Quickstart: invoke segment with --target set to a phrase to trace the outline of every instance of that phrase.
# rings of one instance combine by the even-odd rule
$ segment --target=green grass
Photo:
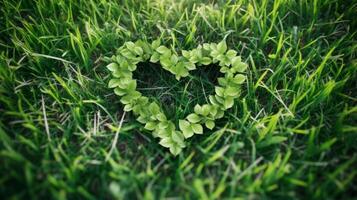
[[[357,103],[356,16],[357,2],[341,0],[250,0],[225,1],[125,0],[120,1],[100,0],[45,0],[29,1],[5,0],[0,2],[0,195],[2,199],[156,199],[164,198],[183,199],[352,199],[357,197]],[[107,85],[111,74],[105,67],[104,57],[110,56],[126,41],[145,40],[150,41],[161,38],[165,45],[180,49],[191,49],[204,42],[218,42],[225,38],[229,48],[237,50],[248,65],[248,81],[243,87],[241,99],[218,123],[213,131],[205,130],[203,135],[194,137],[179,156],[174,157],[154,139],[130,113],[126,113],[121,128],[118,132],[123,112],[119,99]],[[143,93],[163,103],[165,112],[173,119],[179,119],[192,111],[195,104],[206,102],[205,95],[213,94],[213,86],[219,73],[212,68],[197,72],[179,82],[170,74],[151,64],[143,63],[135,74]],[[110,152],[113,143],[115,148]]]

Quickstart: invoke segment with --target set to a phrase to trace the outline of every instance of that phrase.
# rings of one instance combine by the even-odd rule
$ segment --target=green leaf
[[[232,63],[231,62],[229,58],[230,57],[228,57],[224,55],[220,55],[220,57],[219,55],[217,59],[221,62],[219,64],[221,67],[228,66]]]
[[[185,120],[179,120],[179,127],[183,134],[185,138],[189,138],[193,136],[194,133],[191,127],[189,122]]]
[[[132,79],[131,79],[127,84],[125,88],[131,91],[136,90],[137,84],[136,80]]]
[[[145,129],[149,130],[153,130],[157,127],[157,123],[152,121],[150,121],[146,123],[144,127]]]
[[[218,84],[221,86],[226,86],[227,84],[227,80],[224,78],[218,78]]]
[[[128,68],[130,71],[135,71],[137,67],[136,64],[130,64],[129,63]]]
[[[165,46],[161,46],[159,47],[155,50],[161,54],[167,54],[171,53],[170,49],[169,49]]]
[[[118,86],[119,86],[120,83],[120,79],[111,79],[108,84],[109,89],[110,88],[114,88]]]
[[[166,121],[162,121],[160,122],[159,122],[158,126],[160,130],[162,130],[166,132],[168,131],[166,130],[169,125],[170,124]]]
[[[228,109],[232,107],[234,103],[234,99],[231,97],[226,97],[223,104],[225,109]]]
[[[218,42],[217,49],[221,54],[225,53],[225,52],[227,49],[227,45],[225,40],[221,41],[219,44]]]
[[[207,116],[209,113],[211,109],[211,106],[207,104],[204,104],[202,107],[202,114],[203,116]]]
[[[210,45],[209,43],[205,43],[202,45],[204,50],[208,51],[211,50]]]
[[[160,59],[160,63],[162,66],[168,68],[166,67],[171,67],[172,65],[172,63],[170,57],[161,57]]]
[[[128,92],[129,97],[131,102],[135,100],[135,101],[139,98],[141,97],[141,93],[137,91],[133,90],[135,91],[132,91]]]
[[[173,146],[173,140],[172,142],[171,138],[164,138],[160,140],[159,144],[164,147],[169,148],[172,146]]]
[[[166,114],[160,113],[156,115],[156,118],[160,121],[162,122],[167,120],[166,116],[164,115]]]
[[[196,65],[194,63],[187,61],[189,62],[184,62],[184,65],[186,69],[191,70],[195,70],[196,69]]]
[[[238,74],[234,77],[233,82],[236,84],[240,84],[244,83],[244,82],[246,78],[247,77],[241,74]]]
[[[194,108],[194,112],[197,114],[202,114],[202,107],[198,104],[196,104]]]
[[[171,135],[172,140],[178,144],[181,144],[181,146],[184,142],[184,135],[179,131],[173,131]]]
[[[216,115],[218,111],[216,110],[218,110],[218,106],[216,105],[211,105],[210,114],[211,116],[215,116]]]
[[[230,60],[234,58],[236,56],[237,52],[234,50],[228,50],[226,53],[226,55]]]
[[[176,54],[172,54],[170,59],[173,66],[174,65],[178,62],[178,56]]]
[[[156,52],[154,52],[150,58],[150,62],[156,63],[157,62],[160,60],[160,54]]]
[[[126,91],[123,89],[119,88],[115,88],[114,91],[115,94],[119,96],[122,96],[126,94]]]
[[[239,56],[235,56],[237,57],[233,58],[231,64],[232,62],[232,67],[235,71],[236,72],[244,72],[246,70],[247,66],[247,64],[242,62],[241,59],[241,57]]]
[[[208,57],[203,57],[200,61],[200,63],[204,65],[208,65],[211,64],[212,60]]]
[[[218,96],[223,97],[224,97],[224,88],[216,86],[215,88],[215,92]]]
[[[183,50],[182,51],[183,58],[184,57],[188,59],[190,59],[191,55],[189,51]]]
[[[119,70],[118,70],[114,72],[113,71],[113,76],[117,78],[126,78],[131,79],[132,77],[132,72],[127,69],[121,69]]]
[[[116,63],[111,63],[107,65],[106,68],[112,72],[118,71],[119,69],[119,65]]]
[[[201,120],[200,116],[196,115],[198,114],[193,113],[191,115],[190,113],[187,117],[188,121],[190,121],[192,123],[197,123]]]
[[[126,58],[130,60],[135,60],[136,57],[131,51],[127,49],[124,49],[119,52]]]
[[[191,51],[194,56],[198,59],[201,59],[202,57],[202,49],[197,48]]]
[[[220,104],[223,104],[224,102],[224,97],[221,97],[217,95],[215,95],[215,97],[216,101]]]
[[[216,123],[212,120],[208,120],[205,122],[205,126],[209,129],[212,130],[214,128],[215,124]]]
[[[192,129],[194,133],[198,134],[202,134],[203,132],[203,128],[201,124],[191,124]]]
[[[149,110],[152,115],[156,115],[162,113],[160,111],[160,107],[154,102],[152,102],[149,106]]]
[[[219,103],[214,95],[210,95],[209,98],[211,104],[216,105],[220,105],[220,103]]]
[[[148,121],[146,117],[142,116],[140,116],[137,118],[137,122],[138,121],[143,124],[147,123],[147,121]]]
[[[139,40],[135,42],[135,45],[142,48],[143,52],[144,53],[149,54],[147,53],[152,53],[151,47],[150,44],[141,40]]]
[[[130,40],[129,42],[125,42],[125,47],[126,45],[127,49],[132,50],[137,46],[132,42]]]
[[[181,77],[185,77],[189,75],[189,74],[188,70],[187,70],[182,62],[178,62],[180,63],[175,66],[176,75],[180,76]]]
[[[233,66],[234,68],[238,66],[236,65],[239,65],[241,62],[241,57],[239,56],[237,56],[233,58],[231,64],[232,64],[232,68]]]
[[[157,137],[161,138],[165,138],[170,137],[170,136],[169,132],[165,129],[160,129],[160,128],[153,130],[156,132],[152,134],[156,134]]]
[[[169,149],[171,153],[175,156],[177,156],[182,150],[182,148],[177,145],[174,145],[169,148],[171,149]]]
[[[224,115],[224,111],[220,109],[218,109],[217,112],[216,116],[215,114],[215,119],[219,119],[223,117]]]
[[[228,87],[224,90],[226,91],[224,92],[226,96],[230,96],[234,97],[238,95],[240,91],[240,89],[236,87]]]
[[[124,111],[127,112],[131,111],[132,110],[132,106],[129,104],[128,104],[124,106]]]
[[[141,47],[137,46],[132,50],[138,55],[142,55],[143,53],[143,49]]]
[[[151,45],[153,49],[157,49],[160,45],[161,41],[160,43],[160,39],[156,39],[158,40],[154,40]]]

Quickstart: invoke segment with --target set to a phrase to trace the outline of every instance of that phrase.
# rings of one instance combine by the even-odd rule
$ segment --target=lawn
[[[356,1],[338,0],[180,0],[34,0],[2,0],[0,4],[0,199],[352,199],[357,198],[357,39]],[[246,77],[234,102],[215,123],[212,129],[203,126],[202,134],[196,134],[185,140],[185,147],[178,151],[166,148],[153,132],[137,120],[137,116],[124,105],[109,83],[114,76],[107,66],[123,45],[132,42],[140,41],[150,44],[157,41],[180,56],[183,50],[192,50],[203,44],[225,42],[227,49],[235,50],[247,67],[241,74]],[[158,63],[144,61],[139,63],[132,75],[141,94],[157,104],[165,115],[178,129],[181,119],[195,111],[195,105],[209,103],[209,96],[215,93],[218,78],[224,76],[217,62],[203,66],[178,80]],[[125,80],[119,78],[118,84]]]

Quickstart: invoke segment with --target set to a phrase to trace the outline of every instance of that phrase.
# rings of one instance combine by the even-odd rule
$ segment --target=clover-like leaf
[[[240,90],[239,88],[235,87],[227,87],[224,92],[226,96],[233,96],[233,97],[239,94]]]
[[[161,130],[166,131],[166,129],[169,125],[169,122],[167,121],[162,121],[158,120],[160,121],[158,124],[158,128]]]
[[[108,84],[108,87],[110,88],[114,88],[118,86],[119,86],[120,80],[121,79],[111,79]]]
[[[216,123],[212,120],[208,120],[205,122],[205,126],[209,129],[212,130],[214,128],[215,124]]]
[[[207,65],[211,64],[212,60],[208,57],[205,57],[201,58],[199,62],[204,65]]]
[[[150,62],[156,63],[157,62],[160,60],[160,54],[156,52],[154,52],[150,58]]]
[[[129,71],[135,71],[137,67],[137,65],[136,64],[130,63],[128,66]]]
[[[133,80],[128,81],[125,88],[128,90],[132,91],[136,89],[137,85],[137,84],[136,80],[132,79]],[[120,88],[120,83],[119,86]]]
[[[128,104],[131,103],[141,97],[141,93],[137,91],[133,90],[135,91],[128,91],[126,95],[122,97],[120,101],[124,104]]]
[[[234,80],[233,78],[234,83],[238,84],[242,84],[244,82],[246,78],[247,77],[241,74],[237,74],[234,78]]]
[[[179,131],[172,131],[172,132],[171,136],[173,141],[176,141],[174,142],[180,145],[178,146],[182,146],[184,143],[184,135]]]
[[[149,106],[149,110],[153,116],[154,115],[160,114],[160,107],[154,102],[152,102]]]
[[[218,52],[222,54],[225,53],[226,49],[227,51],[227,45],[225,40],[221,41],[221,42],[217,44],[217,48]]]
[[[123,89],[119,88],[115,88],[114,91],[115,94],[119,96],[122,96],[126,94],[126,91]]]
[[[156,39],[158,40],[154,40],[151,45],[151,46],[153,49],[157,49],[160,45],[160,39]]]
[[[164,138],[160,140],[159,144],[162,146],[166,147],[167,148],[171,148],[169,147],[173,146],[173,142],[171,138],[167,137],[168,138]]]
[[[156,119],[162,122],[167,120],[166,116],[162,113],[160,113],[156,115]]]
[[[198,104],[196,104],[194,108],[194,112],[197,114],[203,115],[202,114],[202,107]]]
[[[237,54],[238,53],[234,50],[229,50],[226,52],[226,56],[230,59],[228,60],[232,60]]]
[[[169,66],[170,68],[173,64],[171,60],[171,57],[165,57],[167,56],[163,57],[160,59],[160,63],[165,69],[169,69]]]
[[[202,114],[203,116],[207,116],[209,113],[211,109],[211,106],[207,104],[204,104],[202,107]]]
[[[174,71],[176,75],[176,79],[178,80],[182,77],[185,77],[189,75],[188,69],[185,67],[183,62],[179,62],[172,70]]]
[[[118,71],[119,67],[120,66],[116,63],[111,63],[107,65],[106,68],[113,72]]]
[[[194,132],[192,128],[190,123],[188,121],[184,120],[179,120],[179,127],[183,134],[185,138],[189,138],[193,136],[194,134]]]
[[[188,121],[190,121],[192,123],[197,123],[201,120],[200,116],[196,115],[198,114],[193,113],[187,116]]]
[[[198,134],[202,134],[203,132],[203,128],[201,124],[191,124],[192,129],[194,133]]]
[[[227,97],[224,99],[224,103],[223,104],[225,109],[228,109],[232,107],[234,103],[234,101],[233,97]]]
[[[191,52],[190,51],[182,50],[182,53],[183,57],[187,58],[185,59],[190,59],[191,55]]]
[[[225,88],[221,87],[216,86],[215,88],[215,92],[218,96],[223,97],[224,97],[224,89]]]
[[[160,53],[161,54],[162,54],[166,55],[171,53],[170,49],[168,49],[168,48],[164,46],[161,46],[157,48],[156,51]]]
[[[145,129],[149,130],[153,130],[157,127],[157,123],[152,121],[150,121],[146,123],[144,127]]]
[[[182,151],[182,148],[177,145],[172,145],[169,150],[171,151],[169,152],[176,156],[177,155]]]
[[[196,68],[195,64],[191,62],[187,61],[189,62],[183,62],[184,65],[186,69],[191,70],[195,70]]]

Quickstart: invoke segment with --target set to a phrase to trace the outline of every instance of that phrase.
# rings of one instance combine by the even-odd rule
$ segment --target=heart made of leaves
[[[225,40],[218,43],[205,43],[192,50],[182,50],[180,55],[174,50],[160,44],[160,40],[155,40],[151,44],[140,40],[135,42],[127,42],[117,50],[117,54],[112,56],[107,67],[112,73],[113,77],[109,82],[109,87],[114,89],[114,93],[122,98],[120,100],[124,107],[124,112],[132,111],[140,123],[145,124],[144,128],[151,131],[154,137],[160,138],[160,145],[169,148],[170,152],[175,155],[179,154],[186,145],[185,141],[195,134],[203,134],[203,125],[208,129],[213,129],[215,126],[215,120],[223,117],[225,111],[233,106],[235,101],[239,97],[241,90],[241,85],[246,79],[244,73],[247,67],[235,50],[228,50]],[[205,66],[217,63],[220,68],[220,72],[224,73],[223,77],[218,78],[218,86],[215,87],[215,94],[209,96],[209,103],[201,105],[197,104],[194,108],[194,112],[190,114],[184,119],[179,120],[177,129],[175,123],[168,119],[158,104],[154,101],[150,102],[149,99],[136,90],[137,84],[135,79],[133,79],[133,71],[135,71],[138,63],[148,61],[155,63],[160,63],[163,68],[173,74],[178,80],[189,75],[189,71],[196,69],[196,66]]]

